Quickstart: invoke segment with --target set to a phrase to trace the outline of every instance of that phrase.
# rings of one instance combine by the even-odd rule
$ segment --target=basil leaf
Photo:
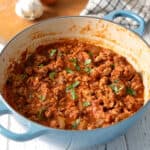
[[[73,88],[77,87],[80,83],[79,81],[75,81],[72,85]]]
[[[123,87],[118,84],[118,80],[114,80],[114,83],[113,83],[109,85],[111,89],[112,89],[115,94],[118,94],[120,91],[120,89],[121,91]]]
[[[71,62],[76,65],[77,61],[77,58],[74,58],[70,59]]]
[[[57,51],[57,49],[52,49],[49,54],[50,57],[54,56]]]
[[[84,107],[87,107],[91,105],[92,104],[88,101],[84,101],[83,104]]]
[[[132,96],[135,96],[136,95],[136,91],[133,89],[129,87],[127,87],[126,92],[128,94]]]
[[[80,67],[81,66],[77,65],[75,67],[77,71],[80,71]]]
[[[75,81],[74,83],[70,85],[66,88],[66,92],[70,92],[71,95],[73,100],[74,100],[78,97],[77,96],[75,92],[75,89],[74,88],[78,86],[80,83],[79,81]]]
[[[90,74],[92,69],[89,67],[85,67],[84,70],[86,72],[89,74]]]
[[[60,50],[58,53],[58,56],[60,56],[60,58],[63,54]]]
[[[91,59],[86,59],[84,65],[88,65],[93,61]]]
[[[116,84],[111,84],[110,87],[113,91],[114,93],[118,94],[119,93],[119,89]]]
[[[37,113],[37,115],[38,119],[42,120],[44,116],[44,114],[45,108],[41,108]]]
[[[25,73],[23,73],[22,75],[21,73],[21,78],[24,79],[28,77],[29,76]]]
[[[72,85],[68,85],[70,86],[66,87],[66,92],[68,92],[73,88]]]
[[[77,71],[78,70],[79,72],[80,68],[80,65],[79,67],[77,58],[73,58],[69,60],[73,63],[73,64]]]
[[[72,74],[73,72],[70,68],[66,68],[66,72]]]
[[[46,98],[47,97],[43,95],[39,95],[39,99],[42,101],[44,101]]]
[[[43,67],[44,65],[45,64],[40,64],[39,67]]]
[[[78,97],[77,96],[75,92],[75,89],[71,89],[70,92],[71,95],[73,100],[74,100]]]
[[[75,81],[74,83],[70,85],[66,88],[66,92],[67,92],[72,89],[78,86],[80,83],[79,81]]]
[[[111,64],[110,66],[113,70],[115,68],[115,64]]]
[[[72,124],[72,128],[77,128],[80,123],[80,119],[76,119]]]
[[[51,80],[55,80],[54,79],[56,75],[56,72],[54,71],[49,73],[49,77]]]
[[[90,51],[86,52],[88,53],[90,57],[93,57],[93,53]]]
[[[117,79],[112,82],[114,83],[118,83],[120,81]]]

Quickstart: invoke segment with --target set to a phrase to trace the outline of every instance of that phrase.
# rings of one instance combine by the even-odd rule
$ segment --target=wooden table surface
[[[119,137],[111,142],[108,143],[103,145],[98,145],[91,148],[85,149],[88,150],[150,150],[150,108],[144,115],[126,134]],[[19,18],[15,14],[13,9],[15,0],[0,0],[0,34],[0,38],[4,38],[6,40],[10,39],[12,36],[24,28],[34,23],[35,22],[29,22]],[[16,142],[6,138],[0,135],[0,150],[59,150],[61,149],[56,147],[53,143],[47,143],[49,144],[44,143],[38,139],[36,139],[26,142]],[[49,14],[49,16],[68,15],[78,15],[80,10],[83,8],[86,3],[86,0],[73,0],[67,0],[61,0],[64,1],[63,6],[58,5],[53,8],[54,12],[53,14]],[[8,128],[8,129],[16,132],[19,133],[23,131],[22,127],[16,122],[12,116],[5,115],[0,117],[0,124],[1,124]],[[150,45],[150,22],[147,26],[146,32],[145,33],[144,38]],[[56,8],[61,8],[63,9],[57,11]],[[8,6],[8,1],[12,3]],[[46,14],[43,18],[43,19],[47,17]],[[62,146],[61,150],[65,150]],[[71,7],[74,10],[70,10]],[[2,7],[1,5],[2,3],[3,5]],[[70,6],[69,8],[67,7]],[[74,7],[77,6],[79,7]],[[10,7],[10,12],[9,10]]]
[[[84,8],[87,3],[88,0],[57,0],[57,3],[53,6],[49,7],[49,9],[47,9],[42,17],[36,21],[28,21],[19,17],[15,14],[15,6],[16,0],[0,0],[0,38],[5,39],[3,40],[8,40],[12,37],[17,33],[23,29],[37,22],[38,22],[47,18],[59,16],[80,15],[79,14],[79,12]]]

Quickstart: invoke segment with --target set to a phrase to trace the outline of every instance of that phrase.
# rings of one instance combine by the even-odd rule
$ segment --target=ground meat
[[[16,109],[20,113],[30,119],[44,125],[55,128],[79,130],[90,130],[95,128],[106,127],[122,120],[132,115],[143,105],[144,101],[143,95],[144,89],[142,79],[139,73],[137,73],[133,67],[129,64],[125,58],[108,49],[99,47],[75,40],[65,40],[65,41],[53,43],[48,45],[40,45],[28,58],[24,57],[21,61],[11,64],[8,70],[9,76],[3,89],[3,95],[10,105]]]

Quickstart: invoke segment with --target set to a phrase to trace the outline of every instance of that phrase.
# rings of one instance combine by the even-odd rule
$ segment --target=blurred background
[[[15,6],[18,1],[16,0],[0,0],[0,39],[3,38],[3,40],[8,40],[12,37],[18,32],[27,27],[37,22],[45,19],[48,18],[59,16],[78,15],[79,15],[80,11],[85,7],[88,1],[89,0],[41,0],[42,4],[44,4],[44,12],[42,16],[38,19],[33,21],[29,21],[26,19],[24,19],[16,15],[15,8]],[[25,0],[27,1],[29,0]]]

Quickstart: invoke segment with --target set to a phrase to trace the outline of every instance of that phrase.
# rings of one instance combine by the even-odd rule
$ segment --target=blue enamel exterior
[[[48,128],[41,125],[39,125],[25,118],[17,113],[2,99],[0,101],[0,115],[5,114],[10,114],[14,115],[17,120],[26,128],[28,129],[26,133],[19,134],[17,133],[12,132],[6,129],[2,126],[0,124],[0,133],[5,136],[11,139],[18,141],[26,141],[40,136],[43,135],[41,139],[42,141],[42,139],[46,142],[50,142],[59,147],[63,147],[64,149],[68,147],[71,149],[87,148],[88,147],[97,144],[102,144],[110,141],[120,135],[124,134],[127,130],[129,128],[135,123],[147,109],[147,107],[150,107],[150,102],[149,102],[141,109],[135,114],[127,119],[119,123],[106,128],[99,128],[94,130],[88,131],[72,131]]]
[[[46,127],[35,123],[27,119],[13,110],[5,101],[0,95],[0,115],[6,114],[10,114],[15,116],[15,117],[24,127],[28,129],[26,132],[21,134],[10,131],[1,125],[0,126],[0,133],[5,136],[11,139],[18,141],[25,141],[38,137],[42,135],[41,141],[42,139],[46,142],[51,142],[49,143],[59,146],[57,147],[62,147],[65,149],[73,149],[86,148],[93,145],[98,144],[102,144],[107,142],[115,138],[116,137],[121,135],[125,133],[129,127],[131,127],[141,116],[147,109],[147,107],[150,107],[150,101],[136,113],[132,116],[116,124],[106,128],[99,128],[94,130],[88,131],[87,130],[83,131],[76,131],[55,129]],[[144,23],[143,19],[135,14],[128,11],[124,11],[120,10],[122,11],[115,11],[111,13],[104,17],[104,19],[112,21],[115,17],[119,16],[123,16],[132,18],[136,20],[141,25],[135,31],[134,29],[135,32],[141,35],[144,33]]]
[[[113,19],[115,19],[117,17],[127,17],[132,19],[136,21],[137,21],[137,22],[139,25],[139,27],[135,29],[133,29],[133,31],[142,36],[144,33],[145,23],[144,19],[139,16],[136,14],[130,11],[122,10],[118,10],[114,11],[105,16],[104,15],[104,19],[108,20],[113,21]]]
[[[46,132],[42,129],[44,128],[42,128],[37,125],[36,127],[33,123],[33,125],[30,125],[28,128],[28,132],[26,133],[20,134],[14,133],[5,128],[1,125],[0,126],[0,133],[5,136],[11,139],[18,141],[23,141],[31,139],[41,135],[45,133]],[[8,108],[2,101],[1,99],[0,102],[0,115],[7,114],[13,114],[13,112],[8,109]]]

